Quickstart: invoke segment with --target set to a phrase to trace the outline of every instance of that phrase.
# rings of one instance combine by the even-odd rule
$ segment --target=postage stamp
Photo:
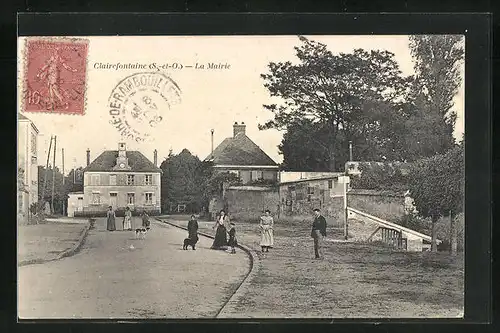
[[[23,111],[30,112],[44,112],[64,114],[74,114],[81,115],[85,113],[86,71],[88,48],[88,40],[82,39],[53,39],[35,38],[26,40],[25,56],[23,102]]]
[[[110,119],[110,123],[120,132],[122,136],[134,141],[139,142],[148,141],[151,137],[151,132],[155,130],[168,116],[168,111],[181,102],[181,91],[178,85],[171,78],[164,74],[156,72],[143,72],[128,76],[119,82],[117,86],[112,90],[108,102]]]

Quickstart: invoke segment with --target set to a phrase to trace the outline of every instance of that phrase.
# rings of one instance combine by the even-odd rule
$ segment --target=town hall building
[[[121,214],[127,206],[134,212],[139,213],[144,210],[152,214],[159,214],[161,210],[160,206],[161,192],[161,169],[157,167],[157,151],[154,152],[154,164],[138,151],[127,151],[125,143],[119,143],[118,150],[104,151],[90,164],[90,151],[87,149],[87,166],[83,171],[83,193],[71,193],[68,202],[68,216],[100,214],[105,213],[109,206]]]

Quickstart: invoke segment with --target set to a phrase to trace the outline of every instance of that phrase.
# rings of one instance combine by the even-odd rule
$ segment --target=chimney
[[[241,124],[238,124],[236,121],[235,124],[233,126],[233,136],[234,138],[237,134],[241,133],[245,134],[246,128],[246,126],[243,121]]]
[[[157,151],[155,148],[154,153],[154,164],[156,168],[157,166]]]
[[[87,152],[87,167],[90,163],[90,149],[87,149],[86,154]]]

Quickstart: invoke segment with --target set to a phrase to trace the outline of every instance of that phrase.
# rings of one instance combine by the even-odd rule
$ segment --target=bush
[[[424,234],[430,235],[431,225],[431,221],[415,214],[409,214],[402,216],[397,222],[397,224]]]

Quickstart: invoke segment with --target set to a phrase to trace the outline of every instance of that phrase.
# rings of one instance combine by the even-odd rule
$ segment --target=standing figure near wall
[[[274,238],[273,231],[274,221],[272,216],[270,210],[266,210],[265,215],[260,217],[261,240],[260,245],[262,249],[262,252],[269,252],[269,249],[273,247],[274,243]]]

